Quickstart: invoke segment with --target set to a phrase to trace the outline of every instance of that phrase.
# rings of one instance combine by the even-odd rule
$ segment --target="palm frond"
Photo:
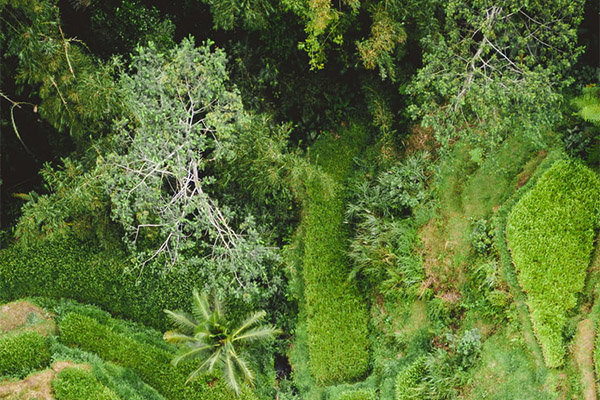
[[[193,380],[205,370],[210,373],[213,370],[216,363],[220,358],[220,356],[222,349],[220,348],[207,359],[195,370],[190,374],[186,380],[186,384]]]
[[[232,336],[235,338],[236,336],[248,328],[261,320],[266,316],[266,312],[263,310],[256,312],[249,316]]]
[[[196,338],[188,335],[172,331],[168,331],[164,333],[163,338],[166,342],[170,343],[179,344],[185,343],[192,342],[196,341]]]
[[[272,338],[281,333],[282,331],[270,325],[264,325],[251,329],[241,335],[234,337],[231,341],[237,341],[241,340],[249,342],[259,340],[264,340]]]
[[[176,366],[181,362],[184,362],[196,359],[197,358],[202,355],[202,353],[209,349],[214,347],[211,345],[201,345],[197,347],[193,347],[187,348],[190,350],[184,350],[184,352],[173,359],[172,363]]]
[[[246,381],[252,385],[253,385],[254,379],[254,375],[253,373],[247,365],[245,361],[237,355],[237,354],[232,347],[229,351],[230,355],[237,364],[240,370],[243,374]]]
[[[182,312],[176,312],[168,310],[164,310],[164,311],[171,322],[179,329],[184,332],[192,333],[197,325],[193,319],[187,314]]]
[[[226,357],[225,362],[225,375],[227,379],[227,382],[229,385],[234,391],[236,395],[239,395],[239,391],[240,391],[239,385],[237,381],[237,377],[235,371],[234,365],[232,361],[231,357]]]
[[[193,295],[192,312],[195,318],[201,321],[208,321],[210,318],[212,313],[209,306],[207,297],[205,293],[200,294],[195,288],[193,291]]]

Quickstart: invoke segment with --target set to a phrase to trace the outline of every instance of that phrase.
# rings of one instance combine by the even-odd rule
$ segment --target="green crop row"
[[[534,331],[541,346],[546,364],[551,368],[562,365],[566,349],[562,335],[567,319],[568,311],[576,305],[576,296],[583,288],[600,212],[600,181],[595,173],[576,161],[560,160],[542,175],[537,183],[513,208],[507,220],[506,234],[518,274],[519,283],[526,293]]]
[[[148,268],[140,273],[127,273],[128,265],[125,261],[126,257],[122,253],[103,250],[90,243],[70,238],[64,238],[60,240],[47,241],[26,249],[14,246],[0,250],[0,301],[9,301],[25,297],[71,298],[86,303],[99,305],[113,315],[125,317],[162,330],[168,326],[163,309],[186,309],[189,305],[189,298],[194,286],[199,280],[193,271],[161,273]]]
[[[327,384],[355,380],[362,377],[367,373],[369,365],[368,318],[366,303],[354,283],[348,281],[349,261],[346,256],[348,233],[343,224],[344,210],[344,198],[341,187],[341,180],[348,175],[352,166],[352,159],[357,155],[363,141],[364,133],[360,128],[354,127],[341,132],[339,136],[328,135],[318,142],[315,160],[320,169],[318,173],[309,174],[305,182],[306,188],[305,216],[303,222],[305,229],[303,267],[304,293],[308,339],[309,367],[312,375],[319,384]]]
[[[61,371],[53,382],[53,386],[55,394],[57,400],[118,400],[121,398],[111,390],[99,382],[89,371],[79,368],[67,368]]]
[[[50,355],[46,338],[33,331],[26,331],[18,333],[10,333],[0,337],[0,376],[5,375],[22,376],[34,370],[47,366],[50,361]]]
[[[185,383],[192,364],[178,369],[171,364],[173,353],[144,343],[140,343],[120,333],[115,332],[109,327],[100,323],[91,317],[75,313],[67,313],[59,323],[61,341],[68,345],[75,345],[83,350],[97,354],[106,361],[110,361],[127,368],[131,368],[142,380],[154,388],[161,394],[170,400],[228,400],[234,397],[221,379],[214,375],[202,375],[196,380],[186,385]],[[250,389],[245,389],[240,398],[245,399],[256,399]]]

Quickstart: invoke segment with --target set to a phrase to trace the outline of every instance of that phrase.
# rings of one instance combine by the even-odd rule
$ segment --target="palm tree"
[[[252,314],[236,328],[231,329],[225,320],[221,302],[215,298],[213,308],[209,306],[207,294],[200,294],[195,289],[193,293],[192,314],[163,310],[177,327],[179,331],[169,331],[164,334],[164,338],[167,342],[174,343],[180,346],[180,353],[172,360],[175,367],[181,362],[200,360],[200,365],[188,377],[186,384],[205,371],[210,372],[217,366],[222,369],[229,385],[238,396],[240,389],[239,380],[240,376],[252,386],[254,374],[238,351],[249,343],[272,338],[282,332],[271,325],[256,325],[267,316],[264,310],[259,311]]]

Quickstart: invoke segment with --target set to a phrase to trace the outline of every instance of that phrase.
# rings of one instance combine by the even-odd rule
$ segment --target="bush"
[[[57,400],[79,400],[83,399],[90,400],[119,400],[120,398],[112,391],[100,383],[89,371],[79,368],[66,368],[59,373],[53,383],[54,392]]]
[[[173,400],[230,400],[235,396],[228,390],[223,381],[213,374],[202,375],[196,380],[187,385],[185,384],[187,376],[194,366],[188,365],[178,370],[170,363],[174,353],[145,344],[139,343],[129,337],[115,332],[110,328],[87,316],[74,313],[67,313],[60,322],[61,341],[68,345],[76,345],[84,350],[95,353],[105,360],[114,362],[126,368],[130,368],[140,376],[142,380],[153,387],[168,399]],[[240,399],[256,399],[248,388],[241,393]]]
[[[351,390],[343,392],[337,396],[331,400],[376,400],[377,396],[374,389],[357,389],[355,390]]]
[[[426,357],[421,357],[408,366],[401,370],[396,379],[396,400],[418,400],[424,397],[422,381],[427,374],[426,365]]]
[[[94,244],[69,237],[47,241],[26,248],[15,246],[0,250],[0,301],[9,301],[26,297],[36,296],[52,298],[70,298],[86,303],[96,304],[114,315],[131,319],[162,330],[168,327],[163,309],[186,309],[189,305],[189,297],[194,287],[202,281],[197,271],[190,270],[186,271],[165,273],[147,268],[140,272],[128,273],[131,266],[126,260],[126,255],[121,252],[104,250]]]
[[[368,314],[365,302],[354,283],[347,280],[349,269],[346,254],[348,235],[343,223],[344,213],[344,200],[340,183],[348,174],[352,166],[352,158],[358,154],[364,133],[361,129],[356,127],[340,133],[339,139],[330,134],[317,143],[317,162],[325,173],[310,174],[306,182],[307,200],[305,204],[305,217],[302,223],[305,229],[303,275],[305,287],[304,295],[306,303],[309,363],[311,373],[317,382],[323,384],[354,380],[365,375],[369,367]]]
[[[506,232],[518,274],[519,283],[527,294],[533,327],[542,349],[546,364],[550,367],[557,367],[562,365],[565,352],[565,347],[562,334],[567,320],[567,312],[576,305],[576,296],[583,288],[600,212],[600,182],[595,173],[580,163],[573,161],[563,160],[556,163],[542,175],[532,190],[525,194],[513,208],[508,218]]]
[[[27,331],[17,334],[9,334],[4,336],[0,336],[0,376],[5,375],[12,375],[23,376],[35,369],[39,369],[48,365],[50,361],[50,354],[46,339],[38,333],[33,331]]]

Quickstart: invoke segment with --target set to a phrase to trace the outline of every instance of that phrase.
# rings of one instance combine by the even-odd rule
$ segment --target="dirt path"
[[[574,360],[580,372],[583,391],[584,400],[597,400],[594,367],[593,356],[595,337],[595,329],[594,322],[589,319],[583,319],[578,325],[573,347]]]
[[[50,369],[33,374],[22,380],[18,381],[12,381],[0,382],[0,399],[6,399],[41,400],[54,400],[52,382],[58,373],[64,369],[73,367],[91,370],[90,366],[86,364],[78,364],[68,361],[56,361]]]

